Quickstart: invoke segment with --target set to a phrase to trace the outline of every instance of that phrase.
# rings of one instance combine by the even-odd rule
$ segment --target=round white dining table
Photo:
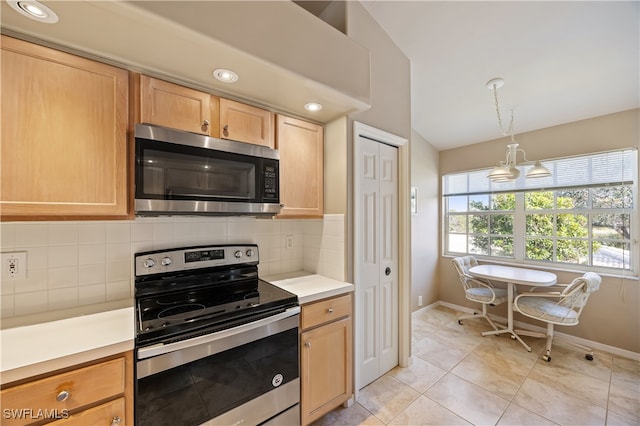
[[[492,265],[487,264],[475,266],[469,269],[469,274],[475,277],[507,283],[508,299],[508,319],[506,328],[493,331],[482,332],[483,336],[496,334],[509,333],[512,337],[516,339],[530,352],[532,348],[524,342],[514,329],[513,318],[513,301],[515,285],[540,286],[545,287],[553,285],[557,282],[557,276],[553,273],[525,268],[500,265]]]

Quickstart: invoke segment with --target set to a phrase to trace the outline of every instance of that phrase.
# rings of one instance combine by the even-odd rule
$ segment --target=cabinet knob
[[[311,347],[311,342],[308,341],[304,343],[304,346],[307,347]]]
[[[229,135],[228,128],[229,126],[228,125],[224,125],[223,128],[223,134],[224,136],[228,136]]]
[[[56,401],[59,402],[63,402],[69,398],[70,394],[70,392],[66,390],[61,390],[56,397]]]
[[[121,418],[118,416],[114,416],[111,423],[111,426],[116,426],[120,424],[121,422]]]
[[[333,313],[334,311],[335,310],[331,307],[328,308],[328,313]]]

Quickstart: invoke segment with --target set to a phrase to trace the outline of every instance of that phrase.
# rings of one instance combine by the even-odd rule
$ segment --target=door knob
[[[388,276],[391,274],[391,269],[390,267],[386,267],[385,271],[385,275]]]

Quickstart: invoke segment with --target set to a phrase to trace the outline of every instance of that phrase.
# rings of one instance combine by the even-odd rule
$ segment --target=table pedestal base
[[[512,339],[517,340],[523,345],[528,352],[531,352],[531,347],[524,342],[514,329],[513,324],[513,296],[515,284],[509,282],[507,286],[508,298],[508,319],[506,328],[498,330],[488,331],[482,333],[482,336],[495,335],[506,333],[509,333]],[[522,335],[527,335],[525,331]]]

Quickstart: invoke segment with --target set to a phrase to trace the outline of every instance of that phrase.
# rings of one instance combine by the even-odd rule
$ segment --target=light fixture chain
[[[503,135],[506,136],[511,135],[513,140],[513,121],[514,119],[513,110],[511,110],[511,115],[509,129],[505,132],[501,117],[500,112],[497,93],[497,88],[496,84],[493,84],[493,89],[495,105],[498,121],[501,130]]]

